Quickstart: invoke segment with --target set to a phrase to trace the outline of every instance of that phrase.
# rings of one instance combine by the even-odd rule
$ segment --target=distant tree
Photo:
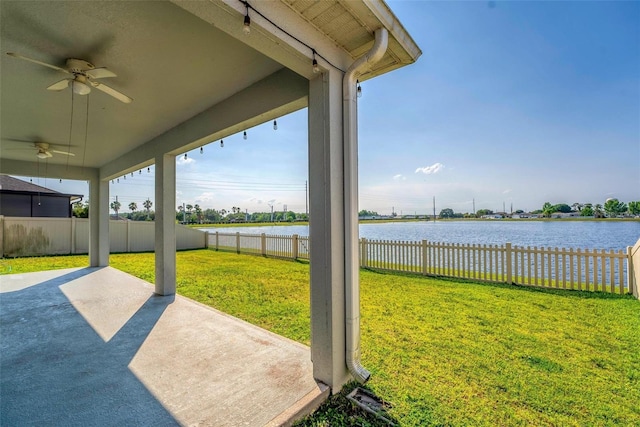
[[[198,204],[195,204],[193,208],[195,213],[196,218],[198,223],[202,223],[203,216],[203,212],[201,208]]]
[[[583,206],[583,204],[576,202],[577,203],[573,203],[571,206],[574,211],[576,211],[580,212],[582,210]]]
[[[110,208],[115,211],[116,215],[117,217],[118,215],[118,213],[121,207],[121,203],[120,202],[116,200],[110,204]]]
[[[153,204],[148,198],[143,204],[144,207],[147,212],[147,216],[148,216],[151,208]]]
[[[585,217],[589,217],[594,216],[594,211],[592,205],[593,204],[588,203],[586,204],[585,204],[580,212],[580,215]]]
[[[442,209],[439,215],[440,218],[454,218],[455,216],[455,215],[454,211],[450,208],[445,208],[443,209]]]
[[[605,202],[604,209],[605,213],[610,217],[615,217],[622,214],[627,211],[627,206],[625,203],[621,202],[617,199],[613,198],[614,199],[609,199]]]
[[[88,218],[89,216],[89,202],[85,200],[84,204],[83,202],[75,202],[72,206],[72,208],[73,216],[77,218]]]
[[[555,212],[568,213],[569,213],[573,210],[572,209],[569,205],[565,204],[557,204],[553,206]]]
[[[542,208],[542,212],[543,216],[549,218],[555,211],[556,213],[555,208],[550,202],[545,202]]]
[[[366,210],[362,210],[357,214],[361,217],[366,217],[379,216],[378,212]]]
[[[135,202],[131,202],[128,206],[132,213],[133,214],[137,209],[137,204]]]
[[[479,217],[487,215],[492,215],[494,212],[492,210],[486,209],[481,209],[476,212],[476,216]]]
[[[515,211],[516,214],[520,214],[524,213],[524,211],[520,209],[519,209]]]
[[[628,212],[632,215],[640,215],[640,201],[632,201],[628,203]]]
[[[593,208],[593,216],[597,218],[603,218],[604,216],[603,208],[602,205],[598,204],[596,204]]]

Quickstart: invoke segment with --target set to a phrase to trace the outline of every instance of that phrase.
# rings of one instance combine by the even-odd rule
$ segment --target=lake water
[[[379,240],[412,241],[420,241],[424,239],[435,242],[479,244],[503,244],[507,242],[520,246],[555,247],[589,249],[624,249],[628,246],[633,246],[640,238],[640,221],[519,221],[451,221],[421,222],[369,223],[359,225],[360,237]],[[290,226],[273,226],[230,228],[219,227],[202,229],[211,232],[216,231],[233,233],[290,235],[295,234],[305,236],[309,234],[307,225],[292,225]]]

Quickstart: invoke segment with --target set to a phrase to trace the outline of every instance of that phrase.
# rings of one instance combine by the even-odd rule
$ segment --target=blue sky
[[[602,204],[611,196],[626,202],[640,199],[640,2],[455,2],[391,1],[387,2],[424,53],[417,63],[363,83],[364,96],[359,100],[360,209],[377,210],[380,214],[432,212],[432,198],[436,197],[437,211],[448,207],[457,212],[471,212],[473,208],[501,211],[502,207],[529,210],[539,209],[544,202],[559,203],[589,202]],[[248,139],[244,141],[241,134],[225,138],[223,149],[217,141],[204,148],[204,154],[190,152],[187,161],[178,157],[178,202],[228,210],[235,206],[252,211],[268,211],[270,202],[276,210],[305,211],[305,182],[307,178],[307,109],[278,119],[278,131],[274,131],[270,122],[248,130]],[[111,194],[125,204],[153,199],[153,177],[145,171],[111,186]],[[47,180],[46,185],[61,192],[86,191],[86,184]]]

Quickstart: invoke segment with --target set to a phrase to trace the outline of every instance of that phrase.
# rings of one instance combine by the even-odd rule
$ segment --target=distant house
[[[82,195],[63,194],[47,188],[6,175],[0,175],[0,215],[14,217],[51,217],[70,218],[72,215],[72,203],[82,200]]]

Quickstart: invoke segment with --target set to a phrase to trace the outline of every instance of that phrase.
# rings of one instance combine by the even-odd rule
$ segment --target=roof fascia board
[[[309,48],[284,33],[253,11],[249,11],[251,22],[251,33],[247,36],[243,31],[243,18],[246,12],[244,4],[238,0],[221,0],[213,2],[197,2],[185,0],[170,0],[175,4],[242,42],[266,56],[310,80],[318,76],[313,73],[312,63],[313,55]],[[286,31],[300,40],[342,70],[346,70],[353,60],[349,53],[335,44],[336,43],[279,0],[262,0],[253,2],[257,10]],[[318,57],[319,66],[325,68],[331,67],[325,61]]]
[[[414,63],[423,53],[416,43],[393,12],[383,0],[364,0],[361,2],[342,1],[345,5],[359,15],[364,13],[358,9],[367,8],[383,26],[389,32],[390,36],[394,38],[407,53]]]
[[[100,178],[104,180],[112,179],[155,163],[155,157],[164,154],[172,154],[177,155],[254,126],[306,107],[308,102],[308,81],[290,70],[282,69],[180,124],[100,168]]]

